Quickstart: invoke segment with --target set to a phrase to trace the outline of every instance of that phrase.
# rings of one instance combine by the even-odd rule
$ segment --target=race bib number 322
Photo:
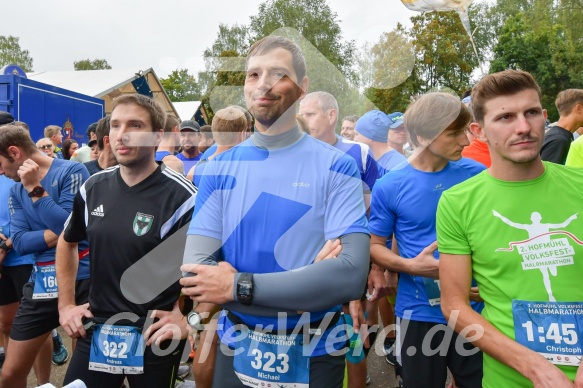
[[[91,351],[90,356],[89,369],[92,370],[115,374],[139,374],[143,373],[144,363],[144,340],[142,335],[136,327],[128,326],[106,325],[96,325],[93,333]]]

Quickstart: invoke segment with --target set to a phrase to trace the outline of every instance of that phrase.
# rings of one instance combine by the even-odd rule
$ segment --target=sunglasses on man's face
[[[49,149],[53,147],[53,145],[42,145],[38,147],[41,149]]]

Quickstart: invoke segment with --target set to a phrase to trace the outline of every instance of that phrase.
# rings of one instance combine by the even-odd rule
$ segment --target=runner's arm
[[[323,260],[296,270],[274,273],[254,274],[253,283],[253,305],[247,306],[232,301],[236,300],[236,286],[239,274],[228,264],[219,266],[217,270],[199,272],[203,278],[197,277],[182,279],[181,284],[194,287],[185,288],[183,292],[201,302],[221,303],[225,308],[244,313],[273,316],[273,312],[291,310],[295,315],[297,311],[316,311],[326,309],[344,302],[360,298],[365,285],[369,266],[369,236],[364,233],[353,233],[341,237],[342,252],[335,259]],[[203,289],[214,291],[197,294],[196,287],[204,283]],[[258,308],[269,308],[256,313],[250,311]],[[224,290],[230,290],[229,295],[225,294]],[[233,279],[232,283],[224,279]]]
[[[472,276],[471,269],[471,257],[467,255],[458,255],[441,253],[440,260],[441,308],[450,326],[484,352],[499,361],[513,368],[530,380],[537,386],[568,386],[572,384],[565,374],[539,354],[519,344],[500,332],[481,315],[472,309],[469,303],[469,296]]]
[[[38,252],[42,252],[56,245],[57,236],[49,230],[32,230],[22,206],[15,194],[15,185],[11,190],[10,204],[9,204],[11,215],[11,240],[13,245],[13,249],[20,255],[24,255]]]
[[[54,201],[50,196],[43,197],[34,203],[33,207],[45,224],[47,228],[53,232],[58,237],[63,230],[63,226],[72,210],[74,198],[82,184],[89,178],[89,174],[85,166],[80,163],[76,163],[66,172],[66,177],[60,190],[58,201]]]
[[[78,242],[66,242],[62,233],[57,244],[56,257],[56,271],[59,294],[58,301],[59,309],[71,305],[75,305],[75,284],[79,261],[78,256]]]
[[[419,255],[414,258],[408,259],[400,256],[385,246],[388,238],[389,237],[378,236],[371,232],[371,245],[370,250],[372,262],[377,265],[390,271],[409,274],[415,276],[420,276],[433,278],[437,278],[439,266],[439,261],[433,257],[433,252],[438,247],[435,243],[425,248]],[[393,239],[394,243],[397,240]]]

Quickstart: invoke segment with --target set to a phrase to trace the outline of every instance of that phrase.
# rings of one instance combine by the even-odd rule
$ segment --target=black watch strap
[[[246,305],[251,305],[253,300],[253,274],[249,273],[241,273],[238,279],[237,286],[237,298],[240,303]]]

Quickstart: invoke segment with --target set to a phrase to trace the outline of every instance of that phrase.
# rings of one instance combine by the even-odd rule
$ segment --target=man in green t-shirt
[[[484,387],[583,387],[583,367],[579,367],[583,353],[583,203],[583,171],[541,161],[539,153],[543,142],[546,113],[541,106],[539,86],[531,75],[522,71],[510,70],[485,76],[472,90],[472,106],[476,121],[470,125],[475,136],[489,145],[492,163],[488,170],[446,191],[440,199],[437,215],[437,232],[440,260],[441,303],[444,314],[456,331],[465,336],[484,352]],[[472,276],[476,279],[485,307],[481,315],[472,310],[468,301]]]

